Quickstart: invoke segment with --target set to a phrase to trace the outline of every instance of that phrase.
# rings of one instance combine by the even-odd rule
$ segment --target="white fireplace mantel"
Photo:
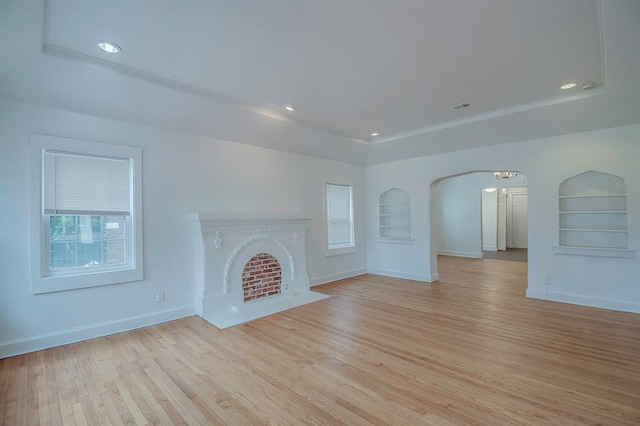
[[[204,213],[196,213],[189,216],[194,228],[196,259],[196,310],[197,314],[220,328],[224,328],[328,297],[309,290],[309,279],[306,268],[306,237],[310,219],[308,216],[298,215],[257,216],[253,215],[224,215]],[[269,253],[277,259],[282,269],[282,291],[280,295],[267,297],[244,303],[241,277],[243,268],[250,259],[260,253]]]

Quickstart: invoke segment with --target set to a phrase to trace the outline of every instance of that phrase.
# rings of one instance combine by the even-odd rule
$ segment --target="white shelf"
[[[396,242],[400,244],[407,244],[407,241],[413,241],[411,238],[411,210],[410,197],[408,192],[398,188],[393,188],[379,195],[379,237],[381,242]]]
[[[628,212],[626,211],[621,211],[606,210],[602,211],[561,211],[558,213],[563,214],[625,214]]]
[[[599,257],[622,258],[633,258],[635,254],[636,249],[608,248],[599,248],[579,246],[553,246],[553,250],[555,254],[562,255],[582,256]]]
[[[568,252],[558,249],[555,253],[592,256],[605,250],[605,254],[598,254],[598,256],[609,256],[610,250],[617,250],[613,253],[618,253],[626,248],[628,243],[627,220],[627,203],[626,186],[622,178],[609,174],[592,171],[588,171],[572,177],[562,182],[559,188],[559,231],[559,243],[561,248],[567,248]]]
[[[622,229],[589,229],[569,228],[561,228],[560,231],[566,231],[587,232],[602,232],[621,233],[627,233],[627,231]]]
[[[586,195],[563,195],[559,196],[560,199],[577,198],[594,198],[615,197],[626,197],[626,194],[588,194]]]
[[[403,244],[407,245],[414,244],[414,239],[410,238],[400,237],[378,237],[377,240],[379,243],[392,244]]]

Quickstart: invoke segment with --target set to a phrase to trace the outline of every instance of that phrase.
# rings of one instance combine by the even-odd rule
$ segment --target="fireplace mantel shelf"
[[[272,224],[295,221],[307,221],[311,219],[311,216],[303,214],[284,214],[262,215],[239,214],[235,215],[211,213],[194,213],[189,215],[189,220],[193,222],[198,222],[206,224],[212,223],[231,224],[236,222],[239,224],[255,223],[266,224]]]

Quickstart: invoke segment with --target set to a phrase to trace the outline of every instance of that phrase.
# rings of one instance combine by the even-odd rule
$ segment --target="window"
[[[342,254],[355,252],[354,226],[353,215],[353,201],[352,186],[341,184],[326,183],[326,190],[327,247],[327,254]]]
[[[142,279],[142,249],[140,183],[141,149],[39,135],[31,135],[32,161],[32,229],[33,256],[32,281],[34,293],[41,293],[133,281]]]

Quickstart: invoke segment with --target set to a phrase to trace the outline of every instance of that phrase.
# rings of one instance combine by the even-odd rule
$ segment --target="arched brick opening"
[[[273,256],[267,253],[261,253],[252,257],[245,266],[242,273],[242,285],[244,296],[244,303],[253,300],[265,297],[281,294],[282,274],[282,269],[277,259]]]

